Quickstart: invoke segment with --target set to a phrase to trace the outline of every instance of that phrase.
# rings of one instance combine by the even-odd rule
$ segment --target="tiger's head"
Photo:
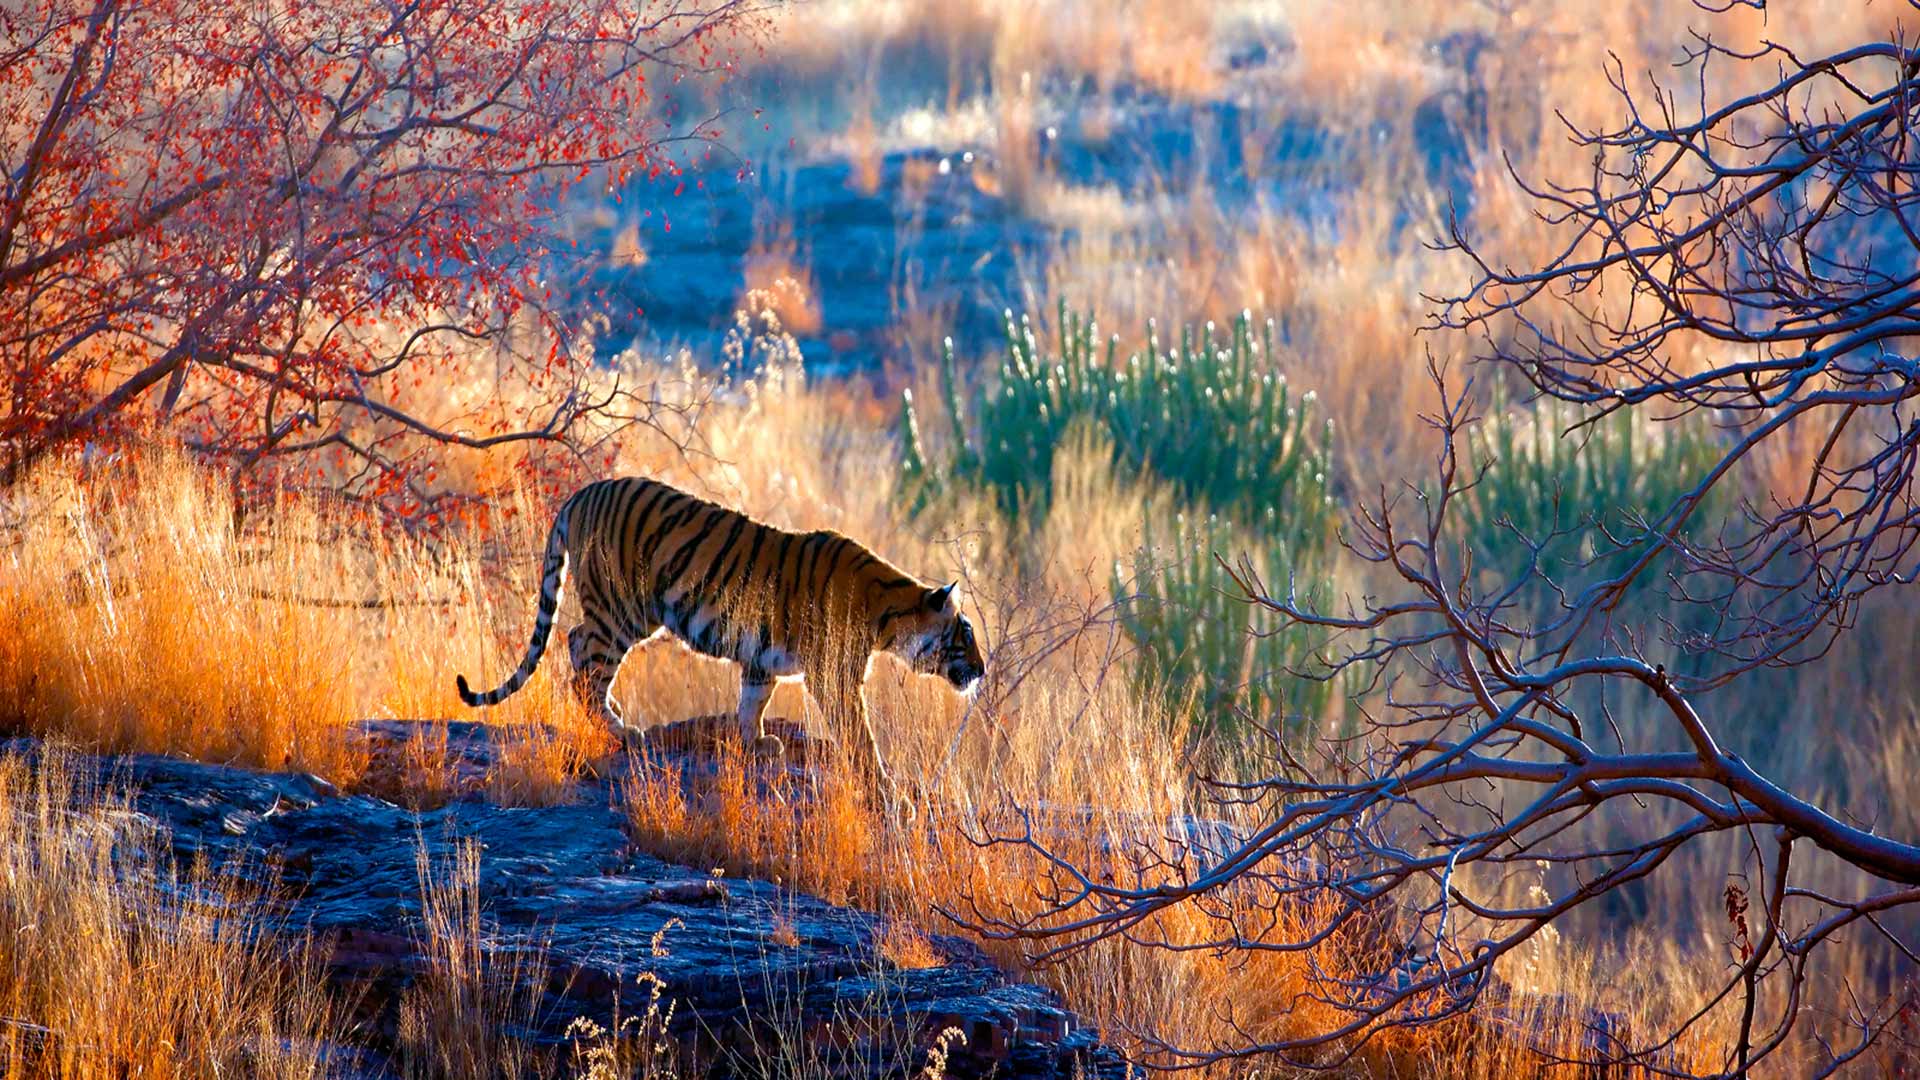
[[[916,671],[943,676],[957,689],[967,691],[984,676],[985,663],[970,621],[960,612],[953,598],[954,584],[936,589],[924,590],[915,609],[897,620],[899,628],[889,649],[904,657]]]

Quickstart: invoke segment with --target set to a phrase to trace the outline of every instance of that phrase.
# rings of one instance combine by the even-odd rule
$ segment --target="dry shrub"
[[[554,724],[510,723],[501,738],[501,758],[487,778],[488,797],[505,805],[546,806],[566,803],[576,797],[580,780],[617,752],[617,738],[596,716],[581,708],[567,710]]]
[[[743,269],[744,291],[739,303],[741,310],[765,310],[777,320],[777,326],[788,334],[817,335],[822,327],[822,314],[809,263],[800,253],[792,233],[788,230],[775,235],[758,237],[745,257]]]
[[[83,780],[66,752],[49,749],[32,759],[13,754],[0,756],[0,1073],[10,1077],[199,1077],[224,1075],[307,1080],[327,1074],[324,1041],[337,1036],[339,1020],[302,939],[279,936],[259,918],[273,903],[264,889],[202,866],[175,868],[164,837],[153,835],[149,821],[133,813],[124,795]]]
[[[642,972],[635,981],[648,989],[647,1007],[637,1016],[622,1016],[617,1006],[608,1028],[586,1018],[576,1018],[568,1028],[574,1080],[672,1080],[682,1074],[680,1042],[668,1032],[678,1005],[666,995],[666,983],[650,972]],[[674,919],[654,938],[654,956],[662,955],[662,936],[679,922]]]
[[[912,970],[939,967],[948,962],[946,957],[923,931],[908,921],[896,919],[889,922],[876,944],[878,955],[889,964],[896,968]]]
[[[709,790],[690,793],[681,768],[642,761],[622,786],[632,835],[640,846],[674,861],[731,875],[764,877],[834,902],[859,902],[872,896],[864,871],[873,842],[874,821],[864,802],[864,787],[849,770],[834,770],[802,778],[782,768],[768,770],[733,745],[722,749]]]

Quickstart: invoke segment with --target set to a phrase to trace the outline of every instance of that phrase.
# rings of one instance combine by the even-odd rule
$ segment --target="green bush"
[[[1626,570],[1652,542],[1645,529],[1705,476],[1721,457],[1725,446],[1704,414],[1658,421],[1641,410],[1622,409],[1574,431],[1583,414],[1571,405],[1548,401],[1529,407],[1506,407],[1498,400],[1469,439],[1469,465],[1485,472],[1458,505],[1457,534],[1469,543],[1480,571],[1506,580],[1528,566],[1530,544],[1541,544],[1539,572],[1568,594]],[[1692,515],[1685,533],[1699,536],[1718,527],[1732,500],[1717,491]],[[1641,599],[1660,590],[1663,575],[1651,567],[1635,581],[1628,597]],[[1557,597],[1543,584],[1520,597],[1544,616],[1557,607]]]
[[[1234,597],[1232,583],[1215,560],[1251,556],[1262,574],[1282,583],[1291,575],[1317,597],[1331,591],[1319,584],[1333,530],[1331,420],[1319,419],[1313,393],[1296,394],[1275,367],[1274,327],[1243,314],[1223,336],[1211,325],[1181,330],[1177,347],[1168,351],[1150,322],[1145,348],[1122,355],[1116,337],[1099,343],[1096,325],[1061,306],[1052,352],[1043,350],[1028,320],[1006,316],[1004,356],[996,376],[964,401],[948,341],[938,387],[952,428],[944,461],[931,456],[911,393],[900,411],[901,495],[917,513],[957,486],[986,492],[1007,516],[1038,524],[1051,508],[1054,457],[1069,429],[1084,429],[1108,446],[1119,474],[1156,480],[1189,508],[1166,536],[1149,535],[1131,567],[1115,567],[1114,595],[1130,597],[1123,618],[1140,651],[1135,673],[1140,682],[1168,695],[1177,709],[1196,703],[1206,730],[1230,731],[1243,710],[1265,723],[1321,711],[1331,699],[1333,687],[1289,674],[1307,666],[1311,644],[1298,628],[1275,633],[1278,621]]]
[[[1223,338],[1210,323],[1200,330],[1182,329],[1177,351],[1164,351],[1155,326],[1149,323],[1146,348],[1120,356],[1117,337],[1097,345],[1097,326],[1061,306],[1054,352],[1044,353],[1027,320],[1006,317],[1004,358],[996,379],[963,405],[949,342],[943,356],[941,389],[954,434],[947,462],[930,462],[911,395],[904,397],[900,420],[903,449],[901,491],[913,507],[923,507],[951,485],[969,485],[991,493],[1006,514],[1042,520],[1050,504],[1054,453],[1064,432],[1077,421],[1090,423],[1112,440],[1115,466],[1129,476],[1150,475],[1169,484],[1189,504],[1236,521],[1261,524],[1294,549],[1321,551],[1331,533],[1331,420],[1315,422],[1314,394],[1295,395],[1274,366],[1273,325],[1267,322],[1256,336],[1252,317],[1243,314]]]
[[[1332,592],[1321,576],[1318,557],[1303,560],[1267,527],[1237,528],[1216,516],[1179,516],[1170,535],[1156,537],[1151,529],[1128,574],[1115,567],[1114,594],[1132,597],[1122,608],[1124,625],[1140,651],[1134,674],[1144,687],[1163,693],[1176,710],[1194,704],[1203,733],[1237,734],[1242,713],[1271,728],[1292,733],[1327,710],[1337,688],[1332,682],[1301,677],[1294,673],[1314,671],[1320,636],[1246,602],[1218,560],[1236,568],[1246,556],[1273,590],[1284,593],[1290,579],[1304,602],[1321,605]]]

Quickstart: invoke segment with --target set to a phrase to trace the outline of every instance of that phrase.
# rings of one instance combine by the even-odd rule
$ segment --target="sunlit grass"
[[[1286,332],[1271,361],[1336,419],[1338,471],[1357,492],[1420,482],[1433,450],[1417,414],[1433,404],[1419,367],[1429,353],[1464,370],[1475,342],[1418,333],[1430,308],[1420,293],[1457,281],[1466,268],[1425,245],[1446,223],[1411,123],[1423,103],[1447,109],[1469,89],[1434,50],[1480,36],[1493,140],[1469,163],[1475,233],[1517,265],[1541,255],[1547,241],[1500,155],[1530,175],[1580,176],[1550,109],[1586,125],[1615,119],[1600,62],[1613,49],[1633,76],[1668,61],[1693,8],[1235,3],[1110,5],[851,0],[792,8],[766,62],[815,73],[870,68],[843,142],[865,159],[910,140],[986,142],[996,151],[976,182],[1057,231],[1020,298],[1044,340],[1061,298],[1117,327],[1227,321],[1247,307],[1281,318]],[[1067,852],[1095,864],[1200,806],[1186,758],[1196,718],[1125,677],[1134,659],[1116,625],[1083,627],[1066,649],[1035,661],[1049,612],[1065,623],[1109,598],[1112,573],[1176,507],[1162,484],[1113,474],[1110,454],[1064,445],[1053,461],[1051,512],[1015,527],[987,495],[962,491],[914,519],[893,498],[895,384],[807,383],[772,328],[816,329],[825,316],[807,289],[805,238],[768,221],[743,280],[759,313],[742,320],[740,367],[763,374],[725,386],[632,356],[609,361],[687,406],[717,394],[714,406],[621,436],[612,469],[663,478],[788,528],[838,528],[927,579],[962,577],[1001,680],[971,703],[883,658],[866,688],[888,764],[913,790],[921,816],[903,824],[835,769],[764,798],[753,762],[725,756],[711,785],[644,769],[623,791],[636,843],[701,868],[764,876],[898,919],[897,954],[917,958],[916,937],[955,930],[939,911],[1029,911],[1046,871],[1018,853],[981,851],[966,833],[1012,805],[1088,807],[1095,821]],[[362,717],[461,718],[452,676],[490,684],[517,663],[530,620],[548,504],[531,493],[501,498],[488,530],[412,540],[298,497],[236,523],[222,483],[163,455],[55,462],[7,497],[0,541],[0,724],[102,748],[158,751],[373,783],[351,724]],[[1088,132],[1113,120],[1101,97],[1142,88],[1186,102],[1221,91],[1229,48],[1257,30],[1292,44],[1265,96],[1366,147],[1365,168],[1301,177],[1303,190],[1340,186],[1347,203],[1327,221],[1265,202],[1242,206],[1170,173],[1131,197],[1050,174],[1032,150],[1050,76],[1089,87]],[[1509,972],[1533,997],[1501,1025],[1464,1023],[1383,1038],[1348,1067],[1351,1075],[1502,1077],[1536,1066],[1523,1042],[1570,1048],[1579,1008],[1602,1008],[1644,1031],[1689,1011],[1725,961],[1713,916],[1725,867],[1705,856],[1649,886],[1638,926],[1600,925],[1586,912]],[[1804,753],[1769,724],[1730,725],[1757,761],[1899,836],[1920,832],[1920,808],[1902,797],[1914,757],[1920,683],[1885,659],[1885,644],[1915,640],[1912,607],[1886,603],[1861,612],[1861,627],[1821,666],[1709,701],[1720,716],[1818,716],[1834,735]],[[1299,994],[1312,982],[1304,957],[1162,952],[1113,941],[1036,973],[1120,1041],[1143,1032],[1190,1044],[1311,1029],[1335,1016]],[[155,1031],[211,1022],[122,962],[109,926],[131,902],[88,876],[99,868],[56,862],[21,866],[9,900],[36,914],[71,892],[77,929],[16,955],[5,1015],[60,1018],[86,1046]],[[499,801],[541,803],[572,798],[579,778],[614,752],[609,737],[565,692],[564,649],[555,648],[530,686],[482,718],[507,732],[504,760],[483,791]],[[628,718],[651,724],[731,711],[739,690],[735,669],[662,641],[630,655],[615,688]],[[1899,13],[1808,9],[1732,15],[1741,43],[1874,40]],[[425,805],[455,795],[444,739],[409,743],[380,793]],[[925,58],[949,83],[938,100],[890,101],[883,76],[903,52]],[[892,313],[905,355],[934,356],[944,313],[903,294]],[[459,486],[510,492],[520,460],[454,456],[442,476]],[[479,366],[419,392],[453,409],[505,394]],[[1867,945],[1835,953],[1834,979],[1883,986],[1890,957]],[[1816,446],[1768,457],[1757,485],[1802,483]],[[433,1023],[473,1004],[416,1002],[424,1055]],[[805,692],[784,685],[770,713],[808,721]],[[38,807],[25,776],[0,770],[0,798]],[[892,373],[930,401],[940,388],[925,368]],[[1333,580],[1355,594],[1369,587],[1365,569],[1338,563]],[[1207,929],[1174,912],[1158,930],[1189,941]],[[305,976],[253,974],[269,999]],[[1026,970],[1017,945],[988,942],[1000,962]],[[114,989],[95,1004],[78,1003],[80,980]],[[258,958],[179,960],[197,973]],[[617,257],[644,260],[637,229]],[[18,1063],[30,1044],[0,1029]]]
[[[153,1077],[163,1080],[225,1075],[301,1080],[326,1076],[325,1043],[340,1036],[345,1026],[298,934],[276,935],[256,917],[266,899],[261,888],[203,867],[176,868],[164,839],[145,831],[122,795],[82,778],[92,767],[51,749],[31,760],[12,754],[0,755],[0,1017],[0,1074],[21,1078]]]
[[[765,789],[760,765],[724,755],[710,784],[642,768],[622,793],[637,844],[703,869],[753,875],[886,913],[926,935],[958,930],[943,914],[1029,912],[1049,870],[1013,849],[982,850],[971,841],[1015,806],[1087,807],[1092,817],[1063,852],[1099,866],[1133,843],[1155,844],[1172,817],[1209,809],[1198,799],[1188,761],[1193,718],[1134,685],[1126,633],[1112,618],[1088,617],[1106,602],[1107,572],[1166,495],[1115,479],[1098,456],[1070,450],[1056,462],[1057,506],[1043,528],[1011,537],[998,510],[957,500],[932,517],[910,520],[875,475],[892,466],[888,416],[846,408],[849,389],[773,377],[737,389],[702,420],[707,455],[684,455],[665,438],[631,440],[627,467],[713,494],[791,528],[840,527],[929,579],[960,577],[995,668],[982,695],[971,701],[885,657],[875,660],[866,690],[887,764],[914,797],[915,817],[874,805],[848,772],[831,767]],[[426,545],[355,526],[324,509],[292,501],[235,527],[218,486],[178,459],[132,460],[83,476],[74,464],[44,471],[14,505],[29,508],[0,561],[9,633],[1,637],[0,698],[9,726],[104,747],[182,753],[362,782],[368,763],[349,726],[363,716],[468,717],[450,692],[455,672],[486,683],[510,670],[525,643],[544,519],[531,506],[482,536],[453,533]],[[1124,1042],[1132,1031],[1200,1046],[1230,1039],[1235,1025],[1276,1034],[1334,1019],[1302,993],[1317,975],[1304,956],[1164,952],[1114,941],[1032,972]],[[1526,985],[1654,1026],[1694,1003],[1686,994],[1719,968],[1715,948],[1669,939],[1655,923],[1632,929],[1629,966],[1571,925],[1558,943],[1526,958]],[[504,801],[541,803],[573,797],[576,780],[612,752],[611,740],[564,692],[564,650],[556,650],[525,691],[479,717],[506,729],[506,756],[481,793]],[[615,687],[629,718],[651,724],[731,711],[739,690],[736,669],[662,640],[634,652]],[[1510,1076],[1526,1062],[1521,1045],[1463,1024],[1380,1039],[1359,1060],[1437,1076]],[[453,795],[446,746],[427,727],[380,793],[425,805]],[[1868,805],[1898,774],[1848,758],[1850,805]],[[1713,867],[1692,871],[1693,893],[1649,899],[1674,911],[1710,909],[1718,892]],[[800,685],[784,684],[771,710],[828,738]],[[1162,916],[1171,941],[1209,930],[1194,913]],[[1312,957],[1321,978],[1363,958],[1334,948]],[[1885,710],[1880,740],[1897,755],[1906,714]],[[1221,1013],[1224,1002],[1290,1002],[1261,1016]],[[1013,970],[1027,970],[1018,944],[985,942]],[[1449,1055],[1464,1039],[1484,1048],[1463,1058]]]

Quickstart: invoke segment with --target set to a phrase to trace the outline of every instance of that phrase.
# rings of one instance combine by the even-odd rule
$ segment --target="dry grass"
[[[910,922],[903,920],[895,920],[889,923],[885,932],[877,943],[877,952],[881,959],[896,968],[909,970],[939,967],[948,962],[947,957],[937,948],[926,934]]]
[[[257,887],[236,882],[204,867],[176,870],[164,839],[151,835],[119,794],[84,781],[64,753],[50,750],[32,761],[12,754],[0,756],[0,1075],[23,1078],[246,1076],[306,1080],[327,1074],[323,1040],[338,1037],[338,1018],[299,939],[275,940],[256,916],[268,900]]]
[[[418,946],[427,965],[400,1001],[395,1057],[407,1080],[514,1080],[553,1073],[552,1064],[516,1033],[532,1029],[545,983],[544,957],[537,953],[491,949],[480,894],[480,858],[478,844],[463,841],[443,865],[434,865],[423,844],[416,855],[423,907]]]
[[[973,702],[887,658],[876,659],[866,690],[891,771],[909,781],[921,815],[908,825],[872,806],[846,771],[767,781],[751,761],[723,756],[715,783],[690,786],[672,771],[639,772],[624,794],[637,843],[691,865],[765,877],[892,916],[904,935],[952,932],[941,911],[1030,912],[1050,871],[1017,850],[982,851],[968,840],[1018,805],[1088,806],[1093,816],[1071,829],[1065,853],[1124,876],[1114,853],[1161,836],[1166,820],[1195,806],[1182,720],[1126,679],[1127,641],[1097,615],[1112,563],[1163,496],[1112,481],[1095,449],[1059,455],[1059,515],[1033,534],[1014,538],[987,513],[949,507],[945,524],[907,523],[873,475],[892,461],[884,415],[862,415],[860,387],[808,385],[786,372],[734,388],[701,418],[703,454],[681,454],[668,438],[630,441],[624,466],[711,493],[783,525],[841,528],[929,578],[962,576],[996,672]],[[431,549],[350,529],[330,511],[291,503],[236,530],[215,489],[179,460],[160,459],[82,475],[76,466],[43,472],[14,504],[21,524],[0,564],[9,628],[0,691],[7,723],[111,747],[133,747],[314,770],[351,784],[366,772],[343,725],[361,715],[464,715],[449,691],[455,671],[487,682],[516,662],[530,615],[542,520],[529,508],[482,537],[450,536]],[[1315,955],[1171,953],[1111,942],[1037,973],[1104,1028],[1201,1044],[1232,1039],[1234,1025],[1275,1035],[1330,1021],[1333,1013],[1305,996],[1317,977],[1356,965],[1355,942],[1335,942]],[[1526,957],[1520,981],[1544,995],[1524,1007],[1549,1016],[1564,1000],[1615,1011],[1642,1027],[1677,1014],[1723,962],[1715,941],[1673,942],[1651,923],[1625,954],[1590,950],[1580,929]],[[487,718],[522,733],[487,787],[493,798],[536,803],[568,797],[574,777],[609,750],[604,733],[558,690],[564,664],[547,663],[530,686]],[[730,710],[739,690],[734,668],[660,641],[631,656],[615,688],[629,717],[653,723]],[[1519,1075],[1536,1063],[1496,1029],[1468,1022],[1377,1040],[1352,1069],[1460,1077]],[[1889,710],[1878,735],[1891,757],[1853,748],[1847,805],[1866,805],[1894,788],[1911,718]],[[445,746],[428,737],[409,749],[396,794],[445,798]],[[1214,928],[1193,912],[1174,910],[1155,927],[1172,941],[1197,940]],[[425,606],[319,608],[294,597],[433,600]],[[799,686],[783,685],[772,714],[815,723]],[[1710,904],[1714,888],[1650,901],[1677,909]],[[1016,945],[985,942],[1003,964],[1025,966]],[[1841,970],[1868,979],[1875,956],[1843,958]],[[252,705],[245,696],[282,672],[291,680]],[[456,875],[441,907],[462,919]],[[419,1011],[420,1033],[442,1025]],[[1718,880],[1704,863],[1690,880]],[[1572,1024],[1547,1033],[1571,1040]]]
[[[459,706],[450,681],[455,670],[505,670],[514,652],[498,628],[525,613],[476,602],[482,580],[516,593],[509,608],[523,608],[533,588],[525,566],[496,569],[497,554],[482,545],[433,550],[401,536],[376,535],[345,512],[295,500],[238,525],[222,487],[181,460],[165,457],[48,469],[9,496],[18,517],[0,559],[0,724],[33,732],[56,733],[98,748],[165,752],[265,768],[305,770],[351,786],[368,771],[367,750],[349,731],[360,717],[453,716]],[[495,717],[527,735],[510,746],[497,786],[531,802],[551,798],[609,745],[604,733],[562,692],[549,672]],[[425,734],[404,749],[392,787],[429,799],[451,794],[444,738]],[[508,534],[532,551],[531,528]]]
[[[1421,101],[1460,89],[1429,47],[1455,34],[1484,34],[1495,144],[1470,165],[1477,232],[1514,264],[1537,257],[1550,241],[1498,160],[1506,150],[1528,175],[1579,175],[1549,109],[1588,125],[1616,119],[1599,63],[1611,48],[1632,72],[1663,68],[1693,11],[1684,5],[1559,6],[1139,3],[1130,5],[838,0],[792,8],[768,62],[815,74],[860,70],[845,146],[872,171],[890,136],[947,132],[996,147],[981,182],[1062,233],[1022,298],[1042,331],[1058,297],[1098,309],[1106,327],[1131,337],[1146,320],[1224,319],[1249,306],[1287,321],[1287,373],[1332,410],[1351,491],[1422,475],[1431,448],[1415,415],[1430,404],[1416,368],[1426,350],[1457,361],[1473,343],[1416,334],[1428,310],[1419,293],[1460,280],[1462,266],[1421,246],[1443,223],[1410,122]],[[838,528],[927,578],[963,577],[997,673],[973,703],[882,658],[866,687],[890,768],[911,783],[923,815],[909,827],[872,807],[842,771],[763,785],[751,762],[724,757],[714,784],[690,786],[674,771],[641,772],[624,793],[636,842],[692,865],[769,878],[891,916],[895,962],[917,961],[926,934],[951,931],[937,910],[1030,911],[1048,872],[1017,851],[982,852],[963,835],[1037,802],[1093,809],[1067,851],[1097,866],[1195,806],[1184,719],[1130,687],[1125,640],[1092,616],[1147,519],[1167,511],[1165,493],[1115,482],[1096,447],[1058,455],[1055,511],[1035,528],[1016,531],[983,506],[947,505],[938,518],[906,519],[892,500],[888,397],[859,382],[808,385],[777,330],[819,324],[796,239],[771,223],[754,253],[733,357],[758,377],[719,386],[676,366],[619,356],[608,363],[682,405],[714,404],[622,437],[612,470],[651,474],[789,528]],[[364,782],[368,761],[345,732],[355,718],[460,716],[453,674],[489,683],[516,663],[531,615],[545,508],[532,494],[503,500],[486,534],[451,533],[430,545],[369,530],[339,509],[297,499],[236,525],[221,487],[178,459],[57,462],[0,507],[0,724],[106,747],[179,753]],[[1379,133],[1361,174],[1304,177],[1352,196],[1332,221],[1308,225],[1288,207],[1229,207],[1184,176],[1163,177],[1154,196],[1134,199],[1050,177],[1031,153],[1050,75],[1201,100],[1221,88],[1223,47],[1251,29],[1294,42],[1271,96],[1341,132]],[[1498,1077],[1538,1071],[1513,1034],[1574,1039],[1566,1004],[1611,1010],[1642,1030],[1691,1009],[1725,960],[1712,915],[1727,866],[1709,852],[1649,885],[1640,927],[1571,924],[1508,972],[1531,997],[1501,1024],[1466,1022],[1383,1038],[1350,1066],[1351,1075]],[[1273,1035],[1331,1019],[1306,997],[1313,960],[1335,975],[1356,961],[1338,942],[1314,957],[1163,952],[1111,941],[1041,973],[1098,1024],[1196,1044],[1233,1037],[1230,1022]],[[1920,728],[1920,684],[1878,654],[1920,633],[1912,608],[1888,603],[1865,611],[1856,635],[1821,667],[1711,704],[1733,718],[1768,696],[1826,718],[1836,701],[1857,702],[1815,753],[1779,763],[1784,777],[1901,835],[1920,834],[1920,807],[1904,798]],[[533,804],[567,798],[577,777],[612,748],[563,690],[564,651],[555,649],[530,686],[486,717],[516,733],[488,796]],[[665,641],[630,656],[614,689],[630,721],[661,722],[732,710],[738,673]],[[1904,11],[1736,11],[1730,32],[1807,49],[1876,38]],[[450,794],[444,744],[411,746],[393,793],[425,801]],[[945,101],[892,102],[880,76],[906,55],[945,69]],[[1832,951],[1829,985],[1884,986],[1891,958],[1862,944]],[[428,1048],[428,1029],[482,1006],[448,997],[414,1003],[424,1060],[451,1071],[469,1050]],[[894,298],[903,355],[925,355],[945,319],[909,293]],[[451,459],[447,482],[494,490],[508,485],[517,458]],[[496,393],[505,380],[483,375],[421,390],[457,414]],[[466,932],[457,868],[443,900],[450,965]],[[1760,484],[1804,482],[1805,449],[1769,459]],[[74,885],[89,919],[124,910],[110,888]],[[1153,929],[1184,942],[1210,929],[1178,910]],[[806,695],[783,685],[770,715],[805,721]],[[0,799],[39,799],[25,775],[0,771]],[[987,943],[1002,962],[1023,966],[1017,947]],[[1712,1025],[1690,1052],[1710,1061]],[[1342,566],[1343,585],[1365,589],[1362,572]],[[636,236],[617,255],[644,259]]]

